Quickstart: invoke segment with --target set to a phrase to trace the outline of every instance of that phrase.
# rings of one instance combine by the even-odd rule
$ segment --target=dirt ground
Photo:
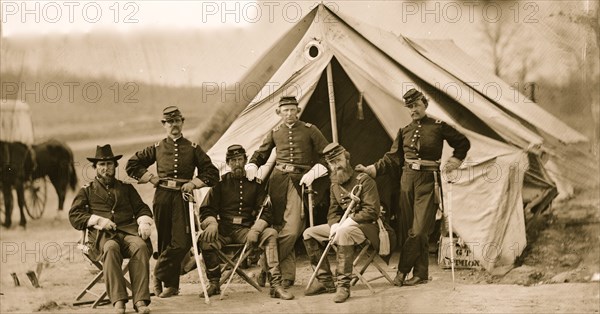
[[[596,277],[600,275],[600,218],[598,186],[578,192],[575,198],[552,206],[553,210],[537,218],[528,228],[528,247],[515,268],[503,277],[493,277],[482,270],[457,270],[454,290],[451,273],[438,267],[434,255],[430,257],[430,283],[414,287],[394,287],[381,278],[372,283],[376,293],[372,294],[363,283],[358,283],[352,290],[352,296],[346,303],[336,304],[331,301],[332,295],[305,297],[302,292],[310,274],[310,268],[304,255],[299,256],[298,281],[291,291],[297,297],[290,302],[268,297],[268,287],[260,293],[236,277],[224,299],[213,297],[207,306],[199,296],[198,273],[194,271],[182,277],[182,295],[168,299],[152,298],[152,312],[202,312],[253,313],[260,312],[345,313],[450,312],[598,312],[600,307],[600,283]],[[93,276],[75,244],[81,234],[70,226],[63,211],[56,220],[56,198],[50,187],[46,212],[40,220],[30,221],[26,230],[16,227],[0,230],[0,309],[0,313],[49,312],[111,312],[111,306],[101,306],[95,311],[86,306],[72,306],[75,296]],[[75,155],[81,185],[93,173],[85,169],[86,162],[84,156],[94,155],[90,150],[80,150]],[[40,270],[39,277],[41,288],[34,288],[27,279],[26,272]],[[136,186],[147,203],[151,203],[152,191],[148,186]],[[394,253],[390,265],[384,267],[392,277],[399,253]],[[367,272],[366,278],[376,277],[377,271],[372,266]],[[22,286],[15,287],[11,273],[16,273]],[[70,193],[65,206],[68,210],[74,193]],[[119,178],[126,178],[121,164]],[[119,152],[131,150],[124,148],[113,148]],[[132,305],[128,303],[128,312],[133,313]],[[248,269],[252,275],[256,275],[256,269]],[[12,221],[19,221],[16,212]],[[130,158],[126,153],[124,159]]]

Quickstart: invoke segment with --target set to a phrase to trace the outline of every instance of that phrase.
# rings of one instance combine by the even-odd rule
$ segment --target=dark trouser
[[[401,238],[405,239],[402,248],[398,269],[401,273],[408,274],[412,269],[414,276],[427,280],[428,276],[428,251],[429,233],[435,222],[436,206],[435,202],[434,181],[434,175],[432,171],[419,171],[405,168],[404,167],[401,179],[400,198],[400,207],[402,215],[403,225],[408,227]]]
[[[102,258],[103,264],[104,278],[109,299],[113,304],[119,300],[127,302],[128,296],[124,275],[122,271],[123,258],[130,258],[129,263],[129,272],[132,288],[134,304],[139,301],[145,301],[146,305],[150,303],[149,281],[149,265],[150,253],[145,241],[138,236],[128,235],[119,232],[115,237],[105,242],[103,246],[103,254]]]
[[[267,268],[271,278],[270,287],[281,286],[281,274],[277,246],[277,231],[272,228],[266,228],[260,234],[258,242],[258,246],[264,248],[266,255]],[[208,243],[202,242],[202,255],[205,262],[207,273],[207,277],[211,283],[218,284],[221,276],[220,261],[215,251]],[[226,237],[220,228],[219,236],[215,244],[219,249],[228,244],[241,244],[246,243],[246,239],[250,228],[243,227],[232,229]]]
[[[191,238],[188,219],[188,208],[182,197],[181,191],[173,191],[160,188],[157,188],[154,196],[153,209],[155,222],[158,234],[158,253],[160,254],[154,270],[156,278],[164,283],[165,287],[179,287],[179,279],[181,264],[182,260],[189,251],[191,247]]]

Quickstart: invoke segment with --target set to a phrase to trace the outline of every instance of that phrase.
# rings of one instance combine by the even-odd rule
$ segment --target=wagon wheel
[[[46,182],[46,178],[39,178],[27,182],[24,187],[26,209],[29,216],[33,219],[39,219],[43,214],[45,208],[47,197]]]

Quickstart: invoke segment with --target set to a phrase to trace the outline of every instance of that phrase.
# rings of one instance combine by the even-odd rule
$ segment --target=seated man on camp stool
[[[380,213],[380,203],[378,191],[375,181],[367,175],[355,172],[350,163],[350,153],[337,143],[331,143],[324,148],[323,154],[328,164],[331,179],[330,206],[328,213],[328,223],[308,228],[303,233],[304,244],[312,267],[316,268],[319,260],[323,253],[320,245],[333,237],[333,244],[337,245],[337,288],[334,288],[332,274],[326,257],[317,272],[318,282],[314,283],[304,294],[311,295],[336,292],[333,300],[337,303],[345,302],[350,296],[350,285],[353,267],[355,245],[361,244],[368,239],[375,248],[379,248],[379,228],[376,222]],[[360,200],[344,221],[340,221],[351,202],[350,192],[358,185],[362,185],[362,190],[358,196]]]
[[[125,304],[128,300],[128,294],[126,288],[126,283],[122,269],[123,258],[131,258],[128,265],[132,288],[134,307],[136,312],[149,313],[150,294],[149,289],[149,261],[152,250],[148,240],[152,230],[153,221],[151,209],[142,201],[140,196],[133,186],[116,179],[115,174],[121,155],[114,156],[110,145],[97,146],[95,158],[86,158],[92,162],[93,167],[96,171],[96,178],[90,183],[81,188],[75,197],[69,213],[69,218],[73,227],[79,230],[94,228],[89,234],[88,238],[94,245],[91,250],[101,257],[108,296],[114,307],[116,313],[125,313]]]
[[[240,243],[246,243],[250,246],[263,247],[266,253],[266,261],[270,278],[270,297],[290,300],[295,297],[281,285],[282,278],[279,263],[277,240],[278,233],[275,229],[268,227],[271,223],[272,218],[270,206],[264,203],[267,196],[264,186],[255,181],[249,181],[244,170],[247,160],[245,149],[240,145],[232,145],[227,149],[226,162],[232,171],[223,175],[220,182],[210,189],[200,208],[201,228],[204,230],[200,237],[202,244],[202,253],[206,266],[207,276],[210,282],[206,292],[210,296],[221,293],[219,284],[221,275],[219,259],[216,253],[210,244],[215,244],[219,248],[227,244]]]

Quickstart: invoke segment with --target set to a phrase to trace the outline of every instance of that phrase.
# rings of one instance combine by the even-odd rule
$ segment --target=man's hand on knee
[[[218,223],[214,217],[208,217],[201,223],[201,227],[203,230],[202,235],[201,233],[200,238],[202,241],[211,243],[216,241],[218,237]]]

